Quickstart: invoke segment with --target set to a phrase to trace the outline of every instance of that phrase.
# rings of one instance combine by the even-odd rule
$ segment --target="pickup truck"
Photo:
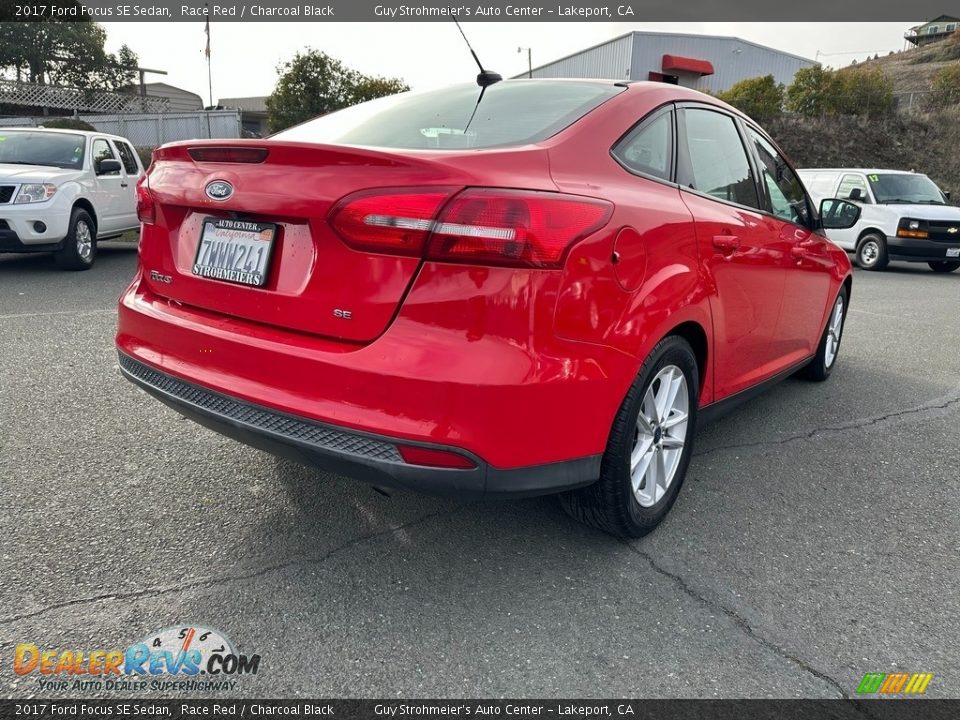
[[[94,265],[98,241],[119,236],[127,231],[139,229],[136,207],[135,185],[143,170],[139,157],[129,142],[121,137],[98,132],[28,128],[0,128],[0,253],[52,252],[57,266],[71,270],[86,270]]]
[[[852,169],[800,169],[798,174],[807,189],[817,202],[827,198],[839,198],[856,203],[862,210],[859,221],[851,229],[827,230],[828,237],[849,252],[854,253],[858,265],[865,270],[883,270],[891,260],[927,263],[934,272],[952,272],[960,268],[960,207],[951,204],[949,193],[943,191],[925,175],[906,170]]]

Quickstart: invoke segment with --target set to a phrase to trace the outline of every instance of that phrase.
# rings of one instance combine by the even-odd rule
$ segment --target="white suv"
[[[25,128],[0,129],[0,252],[53,252],[57,264],[64,269],[85,270],[92,266],[96,257],[97,241],[118,236],[127,231],[140,228],[136,212],[135,185],[143,170],[138,155],[126,139],[98,132]]]
[[[904,171],[873,169],[802,169],[798,174],[809,192],[818,202],[825,198],[840,198],[854,202],[862,207],[861,218],[850,230],[827,230],[828,237],[843,248],[855,254],[858,265],[866,270],[881,270],[892,260],[927,263],[935,272],[951,272],[960,268],[960,208],[950,204],[950,194],[942,191],[926,175]]]

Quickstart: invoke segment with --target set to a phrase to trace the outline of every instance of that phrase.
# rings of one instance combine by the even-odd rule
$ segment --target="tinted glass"
[[[843,177],[837,191],[837,197],[845,199],[852,199],[855,190],[860,190],[860,197],[855,199],[866,202],[868,198],[868,193],[865,180],[861,176],[848,174]]]
[[[672,142],[673,131],[672,114],[667,112],[640,126],[620,142],[614,150],[614,155],[630,170],[666,180],[671,180]]]
[[[745,150],[732,118],[716,112],[688,108],[684,113],[688,147],[692,176],[685,182],[693,188],[721,200],[756,208],[760,207],[754,181]]]
[[[103,139],[97,139],[93,142],[92,149],[93,164],[95,172],[99,172],[99,164],[101,160],[108,159],[115,159],[115,155],[108,142]],[[118,171],[104,174],[118,174]]]
[[[867,178],[878,203],[911,203],[934,204],[946,204],[946,200],[940,190],[927,176],[919,174],[868,174]]]
[[[806,225],[809,215],[806,195],[797,176],[784,159],[768,141],[748,126],[747,134],[754,147],[760,162],[760,170],[770,198],[772,213],[782,219],[801,225]]]
[[[409,149],[448,149],[483,148],[539,142],[560,131],[624,89],[611,84],[561,81],[505,81],[488,87],[479,103],[481,89],[475,85],[458,85],[439,90],[403,93],[367,102],[316,119],[276,134],[273,138],[283,140]]]
[[[76,134],[20,131],[5,131],[0,131],[0,163],[7,163],[58,167],[68,169],[82,169],[84,160],[86,137]]]
[[[134,175],[138,174],[139,170],[134,152],[128,144],[120,141],[115,141],[115,143],[126,172],[130,175]]]

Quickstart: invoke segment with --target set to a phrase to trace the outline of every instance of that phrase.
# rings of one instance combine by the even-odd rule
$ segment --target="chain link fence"
[[[155,147],[171,141],[214,138],[238,138],[242,136],[241,115],[238,110],[216,110],[208,111],[153,113],[136,114],[132,113],[116,114],[81,114],[72,117],[92,125],[98,131],[124,137],[137,147]],[[40,116],[36,117],[12,117],[0,118],[0,127],[38,127],[56,118]]]

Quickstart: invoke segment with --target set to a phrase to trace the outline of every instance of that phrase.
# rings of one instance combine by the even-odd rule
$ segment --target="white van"
[[[927,263],[935,272],[951,272],[960,268],[960,207],[949,204],[950,197],[925,175],[911,172],[879,169],[800,169],[798,175],[817,203],[826,198],[840,198],[854,202],[862,207],[861,218],[850,230],[827,230],[828,237],[847,251],[855,253],[857,264],[866,270],[881,270],[892,260]]]

